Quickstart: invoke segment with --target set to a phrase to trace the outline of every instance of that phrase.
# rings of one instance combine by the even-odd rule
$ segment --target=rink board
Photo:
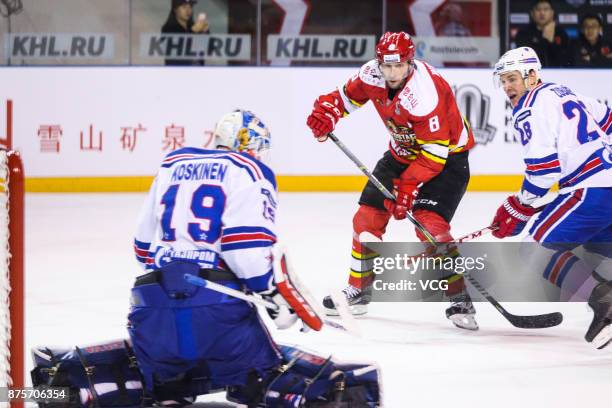
[[[0,92],[0,136],[6,136],[5,100],[13,100],[12,128],[13,146],[22,153],[28,178],[27,191],[143,191],[148,185],[162,157],[179,146],[211,147],[213,126],[220,116],[236,108],[249,109],[258,114],[270,129],[273,137],[272,166],[279,175],[281,191],[354,191],[360,189],[364,181],[353,164],[333,145],[314,141],[305,123],[313,102],[320,93],[331,91],[357,72],[355,68],[335,68],[175,67],[7,67],[0,70],[3,86]],[[520,175],[523,171],[520,142],[515,139],[509,126],[511,111],[501,90],[494,88],[490,69],[440,69],[441,73],[453,87],[461,110],[468,117],[476,135],[477,144],[470,156],[471,171],[474,176],[470,189],[480,191],[511,190],[520,184]],[[368,104],[337,125],[336,133],[368,167],[372,168],[386,149],[389,137],[372,106]],[[577,92],[605,100],[612,95],[611,70],[545,70],[545,81],[562,82]]]

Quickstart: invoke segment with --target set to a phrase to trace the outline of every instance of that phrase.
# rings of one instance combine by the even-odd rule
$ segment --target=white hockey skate
[[[349,284],[342,292],[346,298],[349,308],[350,313],[353,315],[363,315],[367,313],[367,309],[371,299],[371,287],[362,290]],[[323,305],[325,310],[325,314],[329,316],[339,316],[331,296],[326,296],[323,300]]]
[[[475,319],[475,314],[476,312],[470,297],[468,293],[464,291],[456,295],[451,296],[449,299],[451,303],[450,307],[446,309],[446,317],[457,327],[463,329],[475,331],[479,329],[479,327]]]

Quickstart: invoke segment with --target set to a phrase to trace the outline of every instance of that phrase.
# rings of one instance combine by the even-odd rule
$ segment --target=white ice
[[[611,406],[612,366],[612,349],[594,350],[582,339],[592,315],[585,303],[514,303],[505,305],[511,312],[529,314],[562,311],[565,319],[561,326],[542,330],[521,330],[513,327],[487,303],[477,303],[480,332],[467,332],[454,328],[444,317],[445,303],[378,303],[371,305],[369,315],[358,320],[364,335],[361,339],[332,331],[301,333],[295,328],[283,332],[272,329],[275,340],[298,344],[326,355],[331,354],[339,358],[375,361],[381,367],[385,407],[470,407],[544,407]],[[130,286],[135,276],[141,272],[133,256],[132,243],[136,217],[145,194],[27,194],[26,202],[26,351],[36,345],[76,345],[128,337],[125,326]],[[359,194],[307,194],[285,193],[280,195],[279,236],[288,247],[296,270],[318,299],[345,286],[349,264],[351,223]],[[467,193],[453,221],[453,233],[458,236],[486,226],[506,193]],[[410,223],[391,221],[386,239],[398,241],[415,240]],[[198,401],[225,401],[222,395],[206,396]],[[28,371],[32,364],[27,352]]]

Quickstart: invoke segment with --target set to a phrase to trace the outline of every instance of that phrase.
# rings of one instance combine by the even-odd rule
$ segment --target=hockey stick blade
[[[479,282],[468,273],[464,273],[463,275],[478,291],[489,302],[514,326],[518,328],[533,329],[554,327],[558,325],[563,321],[563,317],[561,313],[557,312],[539,315],[529,315],[523,316],[519,315],[515,315],[509,312],[492,296],[488,292]]]
[[[324,326],[334,329],[342,331],[346,333],[351,334],[357,336],[361,336],[358,334],[354,333],[341,324],[328,319],[323,319]]]
[[[559,312],[555,312],[546,314],[527,316],[521,316],[513,315],[507,312],[505,313],[501,312],[512,325],[518,328],[529,329],[548,328],[556,326],[562,323],[563,319],[563,315]]]
[[[356,320],[350,312],[348,304],[345,296],[338,292],[334,292],[332,291],[330,295],[345,329],[351,334],[357,337],[362,337],[362,335]],[[326,324],[327,324],[328,320],[325,320]]]

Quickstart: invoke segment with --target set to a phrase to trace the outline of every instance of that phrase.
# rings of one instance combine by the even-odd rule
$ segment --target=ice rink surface
[[[585,303],[504,303],[512,313],[534,314],[555,311],[563,312],[565,320],[559,327],[540,330],[515,329],[488,303],[476,303],[480,332],[469,332],[457,329],[443,316],[447,303],[378,303],[370,305],[370,314],[358,319],[364,337],[356,338],[333,331],[300,333],[296,327],[284,332],[272,329],[274,340],[296,344],[342,359],[357,359],[377,362],[382,370],[384,407],[523,408],[607,407],[612,406],[612,349],[594,350],[582,339],[592,315]],[[132,246],[137,216],[145,194],[27,194],[26,202],[26,348],[41,345],[73,346],[127,337],[126,320],[129,304],[129,293],[134,277],[141,272],[134,258]],[[287,245],[295,270],[319,300],[331,289],[342,289],[346,283],[349,264],[352,216],[357,207],[358,193],[318,194],[280,193],[279,238]],[[486,226],[507,193],[467,193],[452,223],[454,236],[460,236]],[[386,238],[390,241],[408,241],[417,239],[408,221],[391,221]],[[202,406],[211,406],[206,401],[225,401],[221,394],[198,399]],[[31,369],[31,357],[27,354],[27,368]]]

